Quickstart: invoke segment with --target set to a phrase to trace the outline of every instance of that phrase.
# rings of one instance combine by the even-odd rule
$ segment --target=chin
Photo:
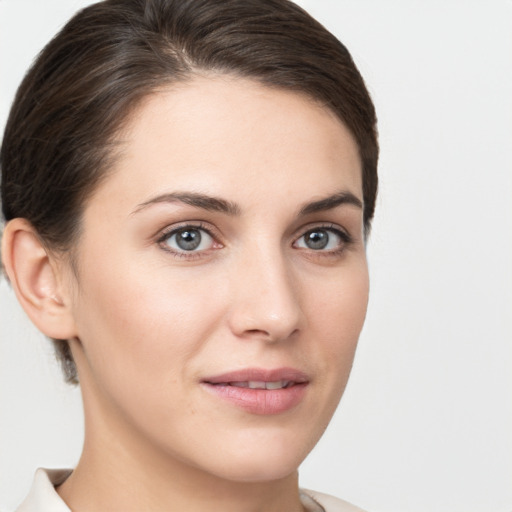
[[[233,464],[227,464],[220,469],[217,474],[223,479],[235,482],[251,483],[255,483],[281,480],[296,474],[301,461],[276,461],[273,459],[264,461],[246,461]]]
[[[239,444],[223,451],[221,460],[217,456],[215,473],[222,478],[232,481],[252,483],[281,480],[296,474],[299,466],[312,448],[311,443],[297,443],[297,439],[292,434],[284,438],[265,439],[265,436],[255,436],[251,443]]]

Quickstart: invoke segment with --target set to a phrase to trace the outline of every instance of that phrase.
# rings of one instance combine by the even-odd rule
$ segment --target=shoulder
[[[308,512],[316,512],[322,510],[326,512],[363,512],[365,511],[343,500],[330,495],[314,491],[303,489],[301,489],[301,498],[305,507]],[[321,508],[317,508],[319,504]]]
[[[69,508],[59,496],[54,488],[61,483],[68,477],[71,472],[69,469],[45,469],[39,468],[35,474],[31,489],[25,499],[16,510],[15,512],[71,512]]]

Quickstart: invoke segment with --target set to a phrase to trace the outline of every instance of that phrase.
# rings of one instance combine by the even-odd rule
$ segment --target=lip
[[[217,397],[249,413],[260,415],[274,415],[286,412],[299,404],[304,397],[310,379],[304,372],[291,368],[266,369],[258,368],[248,368],[204,378],[201,382],[203,388]],[[246,387],[247,383],[276,383],[281,381],[287,385],[278,389],[255,389]]]

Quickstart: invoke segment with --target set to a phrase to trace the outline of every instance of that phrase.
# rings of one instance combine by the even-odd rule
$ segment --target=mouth
[[[241,388],[257,389],[264,390],[262,389],[270,390],[285,389],[297,384],[295,381],[283,380],[277,381],[244,381],[221,383],[211,383],[209,384],[220,386],[231,386]]]
[[[304,372],[289,368],[282,368],[273,370],[255,369],[246,369],[206,378],[201,383],[206,390],[230,405],[253,414],[264,415],[273,415],[282,413],[294,408],[303,400],[310,379]]]

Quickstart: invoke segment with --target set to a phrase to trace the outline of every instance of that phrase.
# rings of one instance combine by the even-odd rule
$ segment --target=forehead
[[[262,187],[266,187],[267,195],[300,189],[302,194],[325,195],[335,189],[348,188],[361,198],[361,167],[357,145],[349,131],[331,111],[302,94],[268,87],[246,79],[221,76],[213,78],[198,78],[169,89],[159,91],[145,98],[132,115],[119,137],[120,152],[110,176],[99,189],[96,195],[112,194],[122,190],[126,206],[157,193],[182,189],[222,196],[248,198]]]

